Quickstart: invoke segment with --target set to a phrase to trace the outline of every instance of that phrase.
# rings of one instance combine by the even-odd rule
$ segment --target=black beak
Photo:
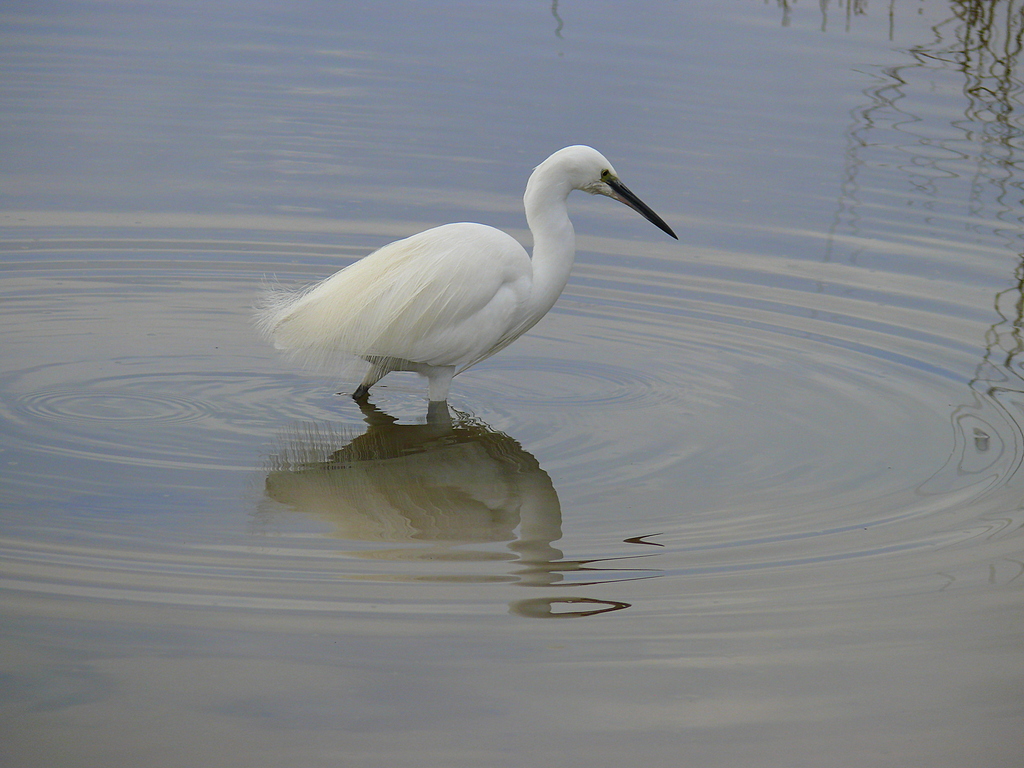
[[[673,238],[679,239],[668,225],[650,208],[622,183],[615,179],[606,182],[613,192],[612,197],[638,212],[646,219]]]

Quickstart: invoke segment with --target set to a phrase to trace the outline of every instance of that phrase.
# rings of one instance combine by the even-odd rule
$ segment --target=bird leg
[[[394,368],[394,367],[388,364],[387,359],[381,358],[368,358],[372,365],[365,375],[361,383],[352,394],[353,399],[357,401],[362,401],[367,398],[370,388]]]
[[[423,375],[427,376],[428,380],[428,393],[429,401],[434,402],[443,402],[447,400],[452,380],[455,374],[456,370],[455,366],[431,366],[422,371]]]

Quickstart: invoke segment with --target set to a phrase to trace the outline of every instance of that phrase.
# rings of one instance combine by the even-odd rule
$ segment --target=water
[[[37,3],[4,9],[0,315],[5,337],[0,365],[2,764],[11,766],[174,765],[519,766],[523,765],[1012,766],[1021,763],[1022,405],[1021,3],[1016,1],[807,3],[482,4],[290,5],[243,1],[220,4]],[[297,285],[321,277],[390,240],[445,221],[483,220],[527,240],[519,199],[529,170],[556,147],[591,142],[680,235],[679,244],[607,199],[571,199],[580,248],[572,281],[550,316],[506,351],[455,379],[450,425],[426,423],[425,386],[412,375],[389,375],[366,410],[335,393],[343,384],[292,369],[252,333],[249,307],[265,278]]]

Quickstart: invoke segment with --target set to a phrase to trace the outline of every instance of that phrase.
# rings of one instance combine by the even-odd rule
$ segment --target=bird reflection
[[[368,401],[360,405],[368,429],[354,436],[327,424],[307,424],[293,430],[272,459],[264,488],[267,498],[329,524],[331,536],[356,541],[406,545],[358,551],[361,557],[439,563],[508,560],[517,564],[513,574],[473,580],[514,581],[524,586],[583,586],[654,575],[632,567],[619,572],[608,565],[610,559],[566,560],[554,543],[562,538],[560,503],[550,477],[518,442],[466,413],[451,412],[445,404],[433,405],[426,424],[403,424]],[[560,618],[589,615],[628,607],[627,603],[565,596],[515,602],[511,610],[523,616]],[[415,578],[419,580],[467,580],[466,576],[451,575],[455,566],[449,565],[447,574]],[[485,545],[505,542],[500,550]]]

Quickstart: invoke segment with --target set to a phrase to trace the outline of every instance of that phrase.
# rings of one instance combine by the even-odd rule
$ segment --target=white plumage
[[[533,259],[513,237],[494,228],[474,223],[447,224],[392,243],[299,293],[274,288],[265,294],[257,318],[259,328],[274,344],[304,364],[324,368],[355,358],[370,362],[370,367],[353,396],[361,400],[381,377],[394,370],[416,371],[428,378],[430,401],[446,401],[453,376],[504,348],[544,316],[564,289],[574,260],[574,235],[565,200],[573,189],[606,195],[629,205],[672,237],[677,237],[664,222],[621,183],[608,161],[591,147],[573,146],[558,151],[538,166],[530,177],[524,198],[527,220],[534,237]]]

